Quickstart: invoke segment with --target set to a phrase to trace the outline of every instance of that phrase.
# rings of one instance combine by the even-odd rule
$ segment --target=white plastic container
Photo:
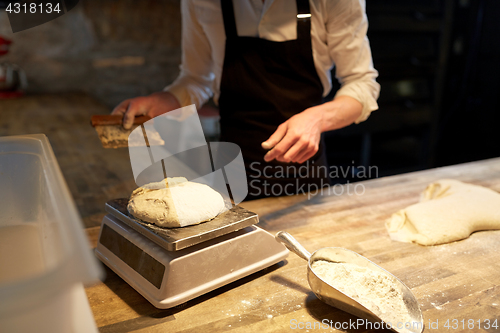
[[[97,281],[102,274],[101,267],[92,253],[82,228],[82,223],[48,140],[44,134],[22,136],[0,137],[0,333],[35,332],[41,333],[98,332],[82,284]]]

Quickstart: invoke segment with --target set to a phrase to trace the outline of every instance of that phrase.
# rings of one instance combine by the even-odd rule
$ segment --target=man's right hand
[[[158,92],[150,95],[128,99],[120,103],[112,112],[113,115],[123,115],[123,127],[126,129],[130,129],[136,116],[146,115],[152,118],[164,113],[180,108],[181,106],[176,97],[171,92]]]

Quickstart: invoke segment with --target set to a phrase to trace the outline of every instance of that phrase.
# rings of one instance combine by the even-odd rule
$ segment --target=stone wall
[[[146,0],[137,1],[129,0],[84,0],[68,13],[54,20],[37,27],[13,34],[5,11],[0,9],[0,35],[12,40],[11,53],[0,58],[0,62],[9,62],[17,64],[26,71],[29,83],[28,93],[47,92],[85,91],[103,102],[111,108],[123,99],[146,94],[160,90],[176,78],[180,61],[180,39],[181,33],[180,0],[164,0],[160,1]]]

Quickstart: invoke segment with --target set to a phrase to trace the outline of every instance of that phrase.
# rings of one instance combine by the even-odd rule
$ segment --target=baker
[[[184,106],[195,104],[199,109],[212,95],[220,110],[221,141],[236,143],[241,148],[248,178],[249,192],[247,199],[273,195],[288,195],[303,192],[305,184],[316,189],[329,183],[321,133],[337,129],[366,120],[372,111],[378,108],[376,101],[380,88],[376,80],[378,73],[373,66],[370,48],[366,34],[368,25],[364,0],[233,0],[181,0],[182,26],[182,62],[178,78],[163,91],[123,101],[113,110],[113,114],[124,114],[124,128],[131,128],[134,116],[147,115],[153,117]],[[331,89],[331,70],[334,65],[341,87],[332,100],[324,102],[323,98]]]

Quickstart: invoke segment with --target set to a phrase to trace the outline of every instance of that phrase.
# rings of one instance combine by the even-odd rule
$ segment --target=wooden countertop
[[[484,329],[486,319],[500,323],[500,231],[476,232],[468,239],[448,244],[428,247],[391,241],[385,229],[384,222],[392,213],[418,201],[419,194],[430,182],[444,178],[452,178],[487,187],[500,192],[500,158],[359,182],[358,193],[364,188],[363,195],[348,195],[345,186],[343,195],[316,196],[308,200],[307,196],[269,198],[245,203],[241,205],[259,214],[261,227],[273,234],[280,230],[287,230],[310,251],[329,246],[348,248],[368,258],[400,278],[414,292],[423,313],[426,332],[500,332],[499,328]],[[214,332],[230,330],[237,332],[273,332],[306,331],[306,329],[292,329],[291,320],[306,323],[320,322],[324,319],[343,322],[357,318],[320,302],[309,288],[306,275],[306,262],[291,253],[287,260],[167,311],[156,309],[111,270],[106,269],[107,277],[104,282],[86,289],[100,333],[124,332]],[[100,227],[87,229],[91,244],[95,246]],[[367,330],[348,329],[343,332],[363,332]],[[443,327],[448,319],[451,329]],[[311,332],[324,330],[310,329]],[[355,190],[351,183],[351,193]]]

